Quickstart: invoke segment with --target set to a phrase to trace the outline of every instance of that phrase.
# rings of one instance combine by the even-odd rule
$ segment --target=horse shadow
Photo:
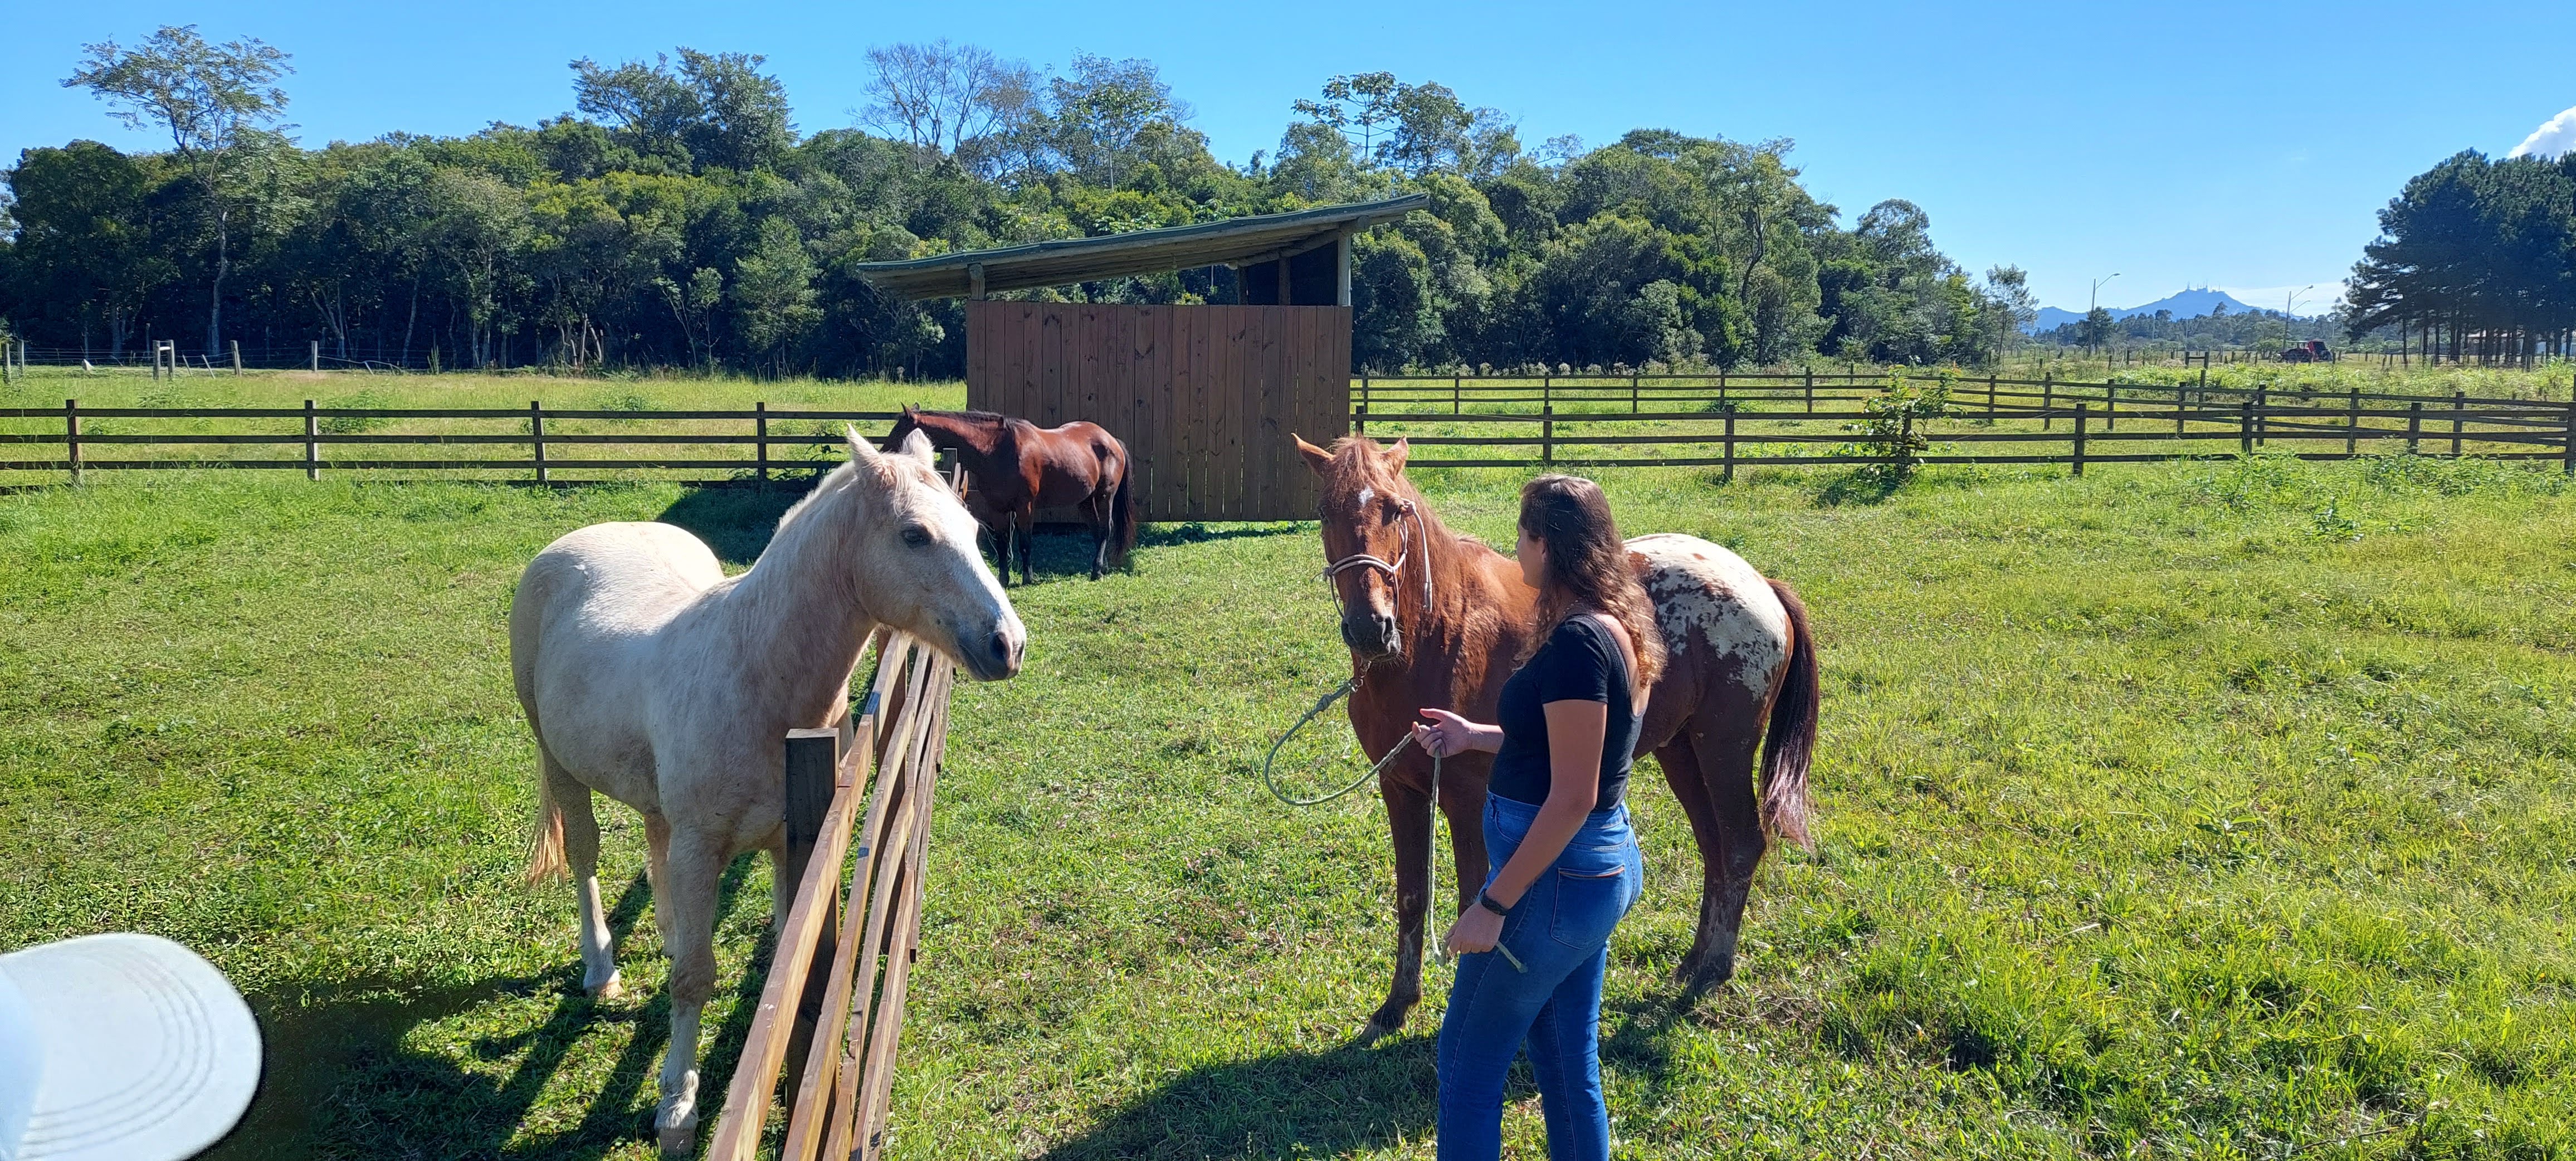
[[[1365,1045],[1355,1040],[1322,1052],[1293,1052],[1194,1068],[1107,1112],[1094,1127],[1047,1150],[1042,1161],[1155,1157],[1275,1161],[1385,1149],[1432,1137],[1437,1123],[1436,1034],[1414,1034]],[[1694,1080],[1676,1064],[1671,1035],[1691,1018],[1699,997],[1677,987],[1658,987],[1643,995],[1613,1001],[1604,1008],[1602,1066],[1659,1093]],[[1523,1101],[1537,1094],[1525,1055],[1515,1060],[1507,1079],[1506,1102]]]
[[[1093,1128],[1046,1151],[1043,1161],[1083,1161],[1112,1158],[1226,1158],[1264,1161],[1374,1150],[1429,1137],[1436,1122],[1435,1040],[1418,1034],[1364,1046],[1355,1041],[1321,1052],[1293,1052],[1190,1069],[1105,1114]]]
[[[515,1157],[592,1161],[627,1143],[653,1137],[654,1083],[668,1035],[669,997],[659,992],[642,1005],[600,1004],[583,992],[578,961],[556,971],[425,991],[384,982],[340,989],[320,999],[272,996],[254,999],[264,1043],[261,1085],[241,1123],[200,1161],[261,1161],[347,1155],[399,1157]],[[480,1061],[521,1057],[504,1080],[473,1072],[404,1043],[414,1030],[511,997],[549,995],[555,1003],[532,1028],[467,1040],[463,1051]],[[758,1006],[775,934],[765,932],[735,989],[735,1001],[700,1060],[702,1133],[710,1131]],[[600,1090],[573,1124],[538,1126],[528,1115],[585,1037],[615,1023],[632,1027]],[[640,870],[620,893],[608,919],[622,944],[650,899]],[[719,914],[730,914],[756,854],[737,859],[720,879]]]

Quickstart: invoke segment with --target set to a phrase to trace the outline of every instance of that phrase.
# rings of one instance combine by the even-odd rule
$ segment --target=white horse
[[[671,524],[603,523],[568,533],[537,555],[521,578],[509,621],[514,680],[541,754],[540,816],[529,869],[532,882],[569,866],[577,881],[585,989],[600,997],[617,995],[621,984],[596,876],[598,833],[590,798],[594,790],[637,809],[646,823],[651,891],[670,962],[671,1031],[655,1125],[665,1155],[694,1149],[699,1079],[696,1062],[701,1011],[715,984],[712,939],[720,872],[740,853],[763,848],[773,855],[775,921],[783,921],[804,868],[787,864],[783,839],[782,737],[788,729],[825,727],[845,714],[849,680],[872,631],[885,624],[937,647],[978,680],[1009,678],[1020,667],[1026,631],[978,550],[975,520],[933,470],[931,448],[918,434],[898,452],[878,453],[850,432],[850,458],[783,515],[769,545],[748,572],[728,578],[705,543]]]

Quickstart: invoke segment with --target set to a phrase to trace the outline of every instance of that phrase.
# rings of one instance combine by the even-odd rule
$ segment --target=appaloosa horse
[[[1703,892],[1694,942],[1676,974],[1693,991],[1730,978],[1748,889],[1769,834],[1807,846],[1807,779],[1818,714],[1817,662],[1806,610],[1788,585],[1766,579],[1734,553],[1692,536],[1656,533],[1626,541],[1670,652],[1667,667],[1651,691],[1636,752],[1654,753],[1691,826],[1703,864]],[[1402,473],[1409,447],[1353,436],[1322,450],[1298,438],[1297,448],[1322,482],[1322,540],[1358,685],[1348,701],[1353,731],[1373,761],[1403,742],[1421,707],[1445,708],[1476,721],[1496,721],[1500,693],[1532,626],[1535,597],[1510,558],[1446,528]],[[1420,998],[1420,967],[1431,875],[1430,758],[1410,747],[1379,775],[1396,857],[1399,942],[1395,979],[1365,1033],[1373,1038],[1396,1030]],[[1460,911],[1473,901],[1487,871],[1481,820],[1492,755],[1467,752],[1444,761],[1437,804],[1450,821]],[[1758,800],[1753,772],[1767,739]]]
[[[728,578],[705,543],[674,525],[610,522],[575,530],[540,552],[524,572],[508,619],[513,677],[540,756],[539,821],[528,870],[532,882],[569,866],[576,878],[585,989],[598,996],[616,995],[620,977],[596,877],[599,834],[590,796],[596,791],[637,809],[645,823],[650,884],[669,960],[670,1035],[655,1123],[664,1154],[686,1157],[695,1146],[700,1015],[714,985],[713,932],[720,872],[739,853],[766,848],[773,856],[773,919],[783,922],[804,869],[785,858],[780,747],[786,730],[827,726],[845,714],[849,681],[866,641],[880,624],[905,632],[941,650],[977,679],[1008,678],[1021,666],[1026,631],[977,549],[975,521],[933,469],[928,440],[916,435],[902,452],[880,454],[851,434],[851,461],[830,472],[781,520],[765,551],[747,572]]]
[[[1081,510],[1096,540],[1091,576],[1095,581],[1133,549],[1136,533],[1130,490],[1130,460],[1122,442],[1097,425],[1083,420],[1044,430],[1027,421],[982,411],[945,412],[906,407],[887,440],[889,448],[916,430],[927,434],[935,446],[957,452],[970,477],[969,502],[980,505],[1001,523],[994,533],[1003,581],[1008,582],[1012,543],[1017,542],[1022,584],[1029,583],[1031,545],[1037,508],[1070,506]]]

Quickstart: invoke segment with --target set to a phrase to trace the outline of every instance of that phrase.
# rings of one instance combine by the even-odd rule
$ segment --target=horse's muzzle
[[[1354,610],[1341,620],[1341,634],[1347,647],[1362,658],[1373,659],[1392,655],[1401,652],[1401,640],[1396,619],[1392,614]]]
[[[1024,656],[1025,635],[1014,631],[1015,625],[996,626],[981,642],[961,637],[958,643],[958,654],[972,678],[981,681],[1003,680],[1015,676],[1021,668]]]

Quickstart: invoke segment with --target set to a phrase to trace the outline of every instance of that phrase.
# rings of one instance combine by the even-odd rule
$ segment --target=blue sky
[[[2576,39],[2576,5],[2531,3],[2442,6],[2343,3],[2106,5],[1452,4],[1153,5],[624,2],[399,4],[98,1],[16,5],[0,43],[0,157],[82,136],[138,148],[156,143],[118,128],[86,93],[59,88],[85,41],[140,38],[160,23],[196,23],[212,38],[257,35],[294,54],[291,118],[308,144],[404,131],[464,134],[496,119],[526,124],[570,107],[568,60],[639,58],[677,46],[762,53],[786,85],[805,131],[853,123],[870,44],[949,37],[1049,66],[1079,51],[1155,60],[1225,160],[1275,147],[1290,104],[1333,74],[1386,68],[1408,81],[1436,80],[1516,118],[1528,144],[1569,132],[1597,145],[1641,125],[1740,139],[1793,138],[1810,188],[1852,219],[1878,199],[1906,197],[1930,213],[1937,243],[1968,268],[2011,262],[2029,269],[2042,302],[2082,309],[2090,280],[2117,272],[2102,301],[2125,306],[2205,283],[2277,309],[2285,292],[2314,283],[2299,309],[2329,300],[2402,180],[2463,147],[2501,155],[2576,101],[2576,71],[2545,63]]]

